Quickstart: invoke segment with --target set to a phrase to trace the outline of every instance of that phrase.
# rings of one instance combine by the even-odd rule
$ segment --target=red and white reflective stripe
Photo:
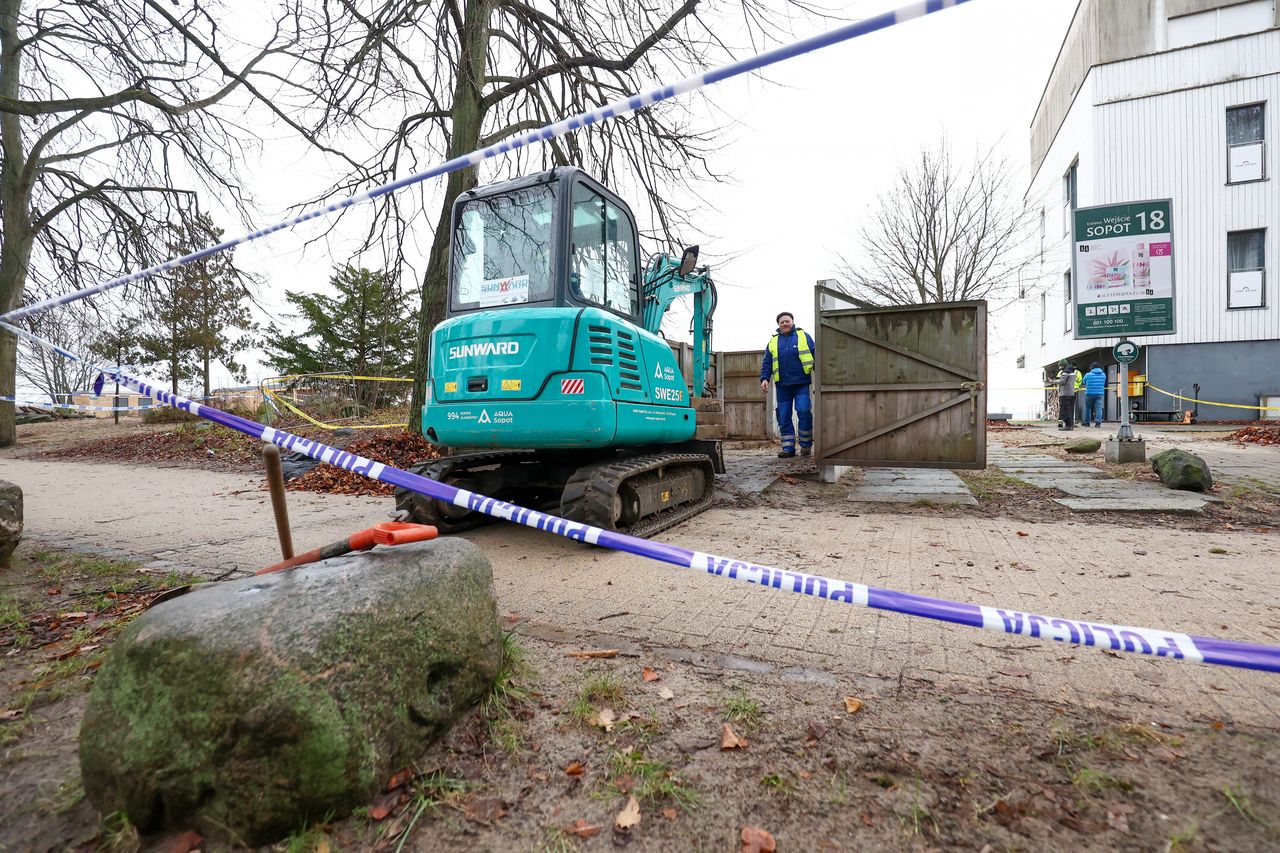
[[[583,394],[585,390],[585,380],[580,378],[578,379],[561,379],[561,393],[566,395],[573,394]]]

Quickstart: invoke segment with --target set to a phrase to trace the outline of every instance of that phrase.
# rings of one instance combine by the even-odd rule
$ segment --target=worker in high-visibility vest
[[[776,414],[781,438],[780,458],[791,458],[796,456],[796,432],[792,422],[794,408],[799,424],[799,447],[801,456],[811,456],[813,441],[812,405],[810,394],[810,380],[815,358],[814,342],[807,333],[795,326],[791,312],[781,312],[776,319],[778,328],[765,349],[760,374],[762,392],[767,393],[770,380],[774,383],[777,400]]]

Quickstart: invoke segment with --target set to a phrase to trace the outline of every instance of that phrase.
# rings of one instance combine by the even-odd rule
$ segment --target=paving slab
[[[1124,512],[1201,511],[1209,501],[1219,501],[1215,497],[1198,493],[1178,492],[1144,481],[1119,480],[1108,476],[1098,468],[1082,463],[1067,462],[1048,455],[1001,447],[988,454],[989,462],[1007,474],[1035,487],[1057,489],[1073,497],[1054,499],[1058,503],[1075,511],[1120,511]]]
[[[1203,510],[1204,500],[1143,497],[1134,498],[1102,497],[1076,497],[1055,500],[1056,502],[1073,510],[1082,512],[1117,511],[1123,512],[1134,511],[1161,512],[1199,512]]]
[[[966,484],[954,472],[943,469],[921,469],[881,468],[866,470],[862,481],[848,495],[849,501],[875,503],[913,503],[920,501],[974,505],[978,504]]]

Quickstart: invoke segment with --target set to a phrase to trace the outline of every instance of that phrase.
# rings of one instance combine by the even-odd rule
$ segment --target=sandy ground
[[[734,804],[673,820],[646,803],[647,831],[611,839],[607,830],[585,847],[637,842],[637,849],[688,849],[695,842],[726,850],[743,824],[766,820],[791,849],[847,849],[856,824],[863,849],[1040,849],[1160,849],[1187,830],[1193,840],[1179,849],[1266,849],[1275,839],[1277,793],[1267,774],[1280,730],[1280,680],[1275,675],[1105,652],[976,630],[768,590],[507,525],[468,533],[492,560],[500,611],[524,638],[541,674],[523,737],[539,745],[518,757],[459,758],[488,748],[452,743],[435,756],[441,765],[502,798],[521,818],[482,831],[446,808],[414,844],[432,850],[431,837],[459,846],[559,849],[560,828],[579,817],[606,824],[622,803],[610,762],[636,746],[653,751],[712,800]],[[1279,644],[1280,534],[1249,530],[1192,531],[1134,520],[1107,524],[1064,511],[1045,520],[913,508],[877,513],[846,501],[847,486],[791,477],[760,497],[728,492],[714,509],[662,535],[665,541],[702,551],[899,590],[1048,614]],[[250,572],[279,558],[273,520],[260,475],[31,459],[28,441],[0,455],[0,477],[24,487],[28,546],[46,545],[139,558],[157,576],[179,568],[210,578]],[[390,499],[289,494],[296,549],[319,546],[387,517]],[[626,687],[619,703],[659,722],[669,737],[647,741],[635,732],[606,736],[564,716],[580,683],[593,675],[616,675]],[[729,694],[753,696],[765,714],[749,736],[758,751],[736,768],[716,750],[721,710]],[[1085,760],[1139,790],[1086,791],[1078,774]],[[565,647],[620,648],[619,662],[568,666],[562,654]],[[679,698],[664,706],[633,670],[642,664],[659,667]],[[1265,826],[1225,803],[1223,792],[1248,788]],[[840,699],[861,696],[873,713],[846,729]],[[70,732],[80,707],[69,698],[47,730]],[[581,783],[562,774],[575,756],[590,767]],[[84,803],[76,806],[81,834],[97,832]],[[1280,455],[1272,449],[1249,466],[1266,470]],[[1107,749],[1080,746],[1092,733],[1107,741]],[[1176,748],[1177,773],[1166,767],[1165,747]],[[811,719],[834,734],[805,735]],[[347,824],[360,850],[370,836]],[[44,444],[84,437],[49,433]],[[56,754],[74,761],[63,736]]]

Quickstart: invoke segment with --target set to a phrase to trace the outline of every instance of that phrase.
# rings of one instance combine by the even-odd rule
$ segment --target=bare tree
[[[787,12],[813,13],[797,0],[780,5],[757,0],[583,0],[537,3],[526,0],[450,0],[436,4],[410,0],[364,3],[353,0],[320,0],[311,10],[309,35],[296,60],[308,67],[321,110],[312,127],[364,140],[371,153],[317,199],[342,195],[509,138],[644,89],[661,80],[683,77],[732,57],[733,51],[703,21],[700,12],[723,24],[731,11],[742,18],[739,30],[755,43],[780,37]],[[707,160],[716,132],[696,119],[702,110],[666,101],[636,113],[579,130],[546,145],[520,151],[495,168],[501,176],[560,165],[581,165],[612,185],[640,188],[658,235],[668,240],[698,205],[692,186],[699,179],[719,179]],[[415,379],[411,423],[418,430],[425,382],[422,367],[430,330],[443,318],[448,263],[449,213],[456,197],[479,182],[475,168],[449,174],[440,205],[424,278],[413,374]],[[422,219],[421,196],[400,194],[382,197],[374,208],[365,248],[380,248],[392,273],[404,266],[404,248]]]
[[[842,289],[851,296],[875,305],[898,305],[982,299],[998,295],[1015,284],[1016,271],[1025,261],[1021,254],[1029,210],[1012,189],[1012,175],[1007,163],[987,153],[966,166],[956,165],[944,140],[936,151],[923,149],[913,167],[900,169],[893,187],[879,197],[873,217],[858,231],[859,254],[853,258],[840,253],[838,265]]]
[[[32,345],[24,340],[20,342],[17,363],[17,375],[27,384],[47,395],[55,402],[68,402],[71,392],[89,388],[96,377],[96,370],[84,363],[71,361],[43,347]],[[102,333],[104,321],[95,308],[84,303],[76,303],[27,317],[20,321],[23,328],[61,347],[74,352],[87,352],[98,340]]]
[[[205,188],[246,211],[235,167],[255,138],[252,130],[236,123],[248,103],[258,102],[305,135],[288,112],[272,103],[282,85],[267,62],[293,41],[292,18],[284,13],[256,47],[223,43],[214,0],[190,0],[179,5],[168,0],[68,0],[36,3],[31,0],[0,0],[0,218],[0,312],[12,311],[31,293],[43,296],[96,283],[164,260],[169,226],[193,220],[195,191]],[[0,396],[13,394],[16,342],[11,335],[0,335]],[[0,447],[15,440],[12,404],[0,403]],[[271,80],[273,89],[265,94],[254,81]]]

